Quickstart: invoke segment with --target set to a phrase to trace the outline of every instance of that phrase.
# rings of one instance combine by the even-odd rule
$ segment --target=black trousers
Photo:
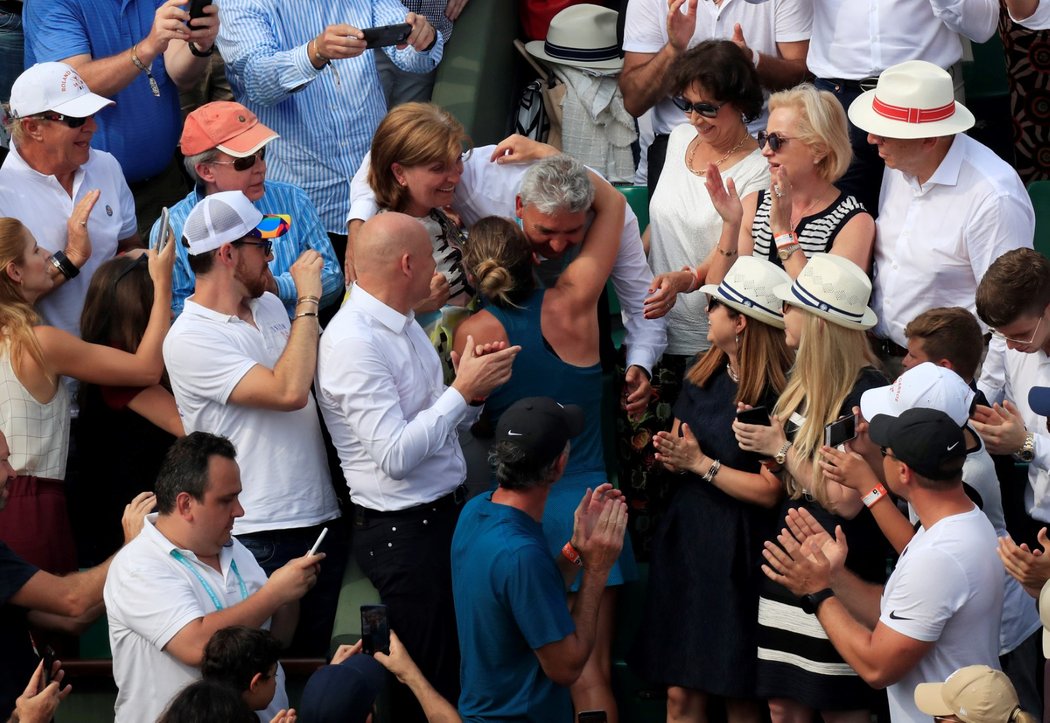
[[[359,508],[355,511],[352,545],[359,567],[375,586],[388,610],[389,627],[396,633],[424,675],[439,693],[456,706],[459,695],[459,648],[453,600],[450,555],[452,538],[461,507],[448,496],[436,502],[399,513],[373,513]],[[426,719],[407,686],[398,686],[391,698],[391,715],[388,720],[425,723]]]

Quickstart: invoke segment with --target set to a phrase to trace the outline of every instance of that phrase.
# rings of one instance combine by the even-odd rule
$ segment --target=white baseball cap
[[[70,65],[58,62],[47,62],[37,64],[24,71],[14,82],[9,103],[12,116],[22,118],[49,111],[76,118],[85,118],[108,106],[115,105],[113,101],[91,92],[83,79]]]
[[[192,209],[183,226],[184,243],[190,255],[197,255],[211,251],[221,246],[250,236],[263,239],[272,239],[284,235],[290,229],[291,219],[288,215],[262,214],[241,191],[228,191],[208,195]]]
[[[914,408],[927,408],[945,412],[960,428],[967,423],[975,393],[958,374],[953,371],[930,362],[924,362],[903,373],[891,385],[867,390],[862,396],[860,406],[863,417],[869,421],[879,414],[898,417],[906,410]]]

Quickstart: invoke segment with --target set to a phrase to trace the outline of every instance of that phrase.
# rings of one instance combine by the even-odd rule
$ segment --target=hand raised
[[[321,277],[323,266],[323,259],[318,252],[312,249],[308,249],[301,254],[289,270],[296,288],[297,297],[313,296],[319,299],[323,292]]]

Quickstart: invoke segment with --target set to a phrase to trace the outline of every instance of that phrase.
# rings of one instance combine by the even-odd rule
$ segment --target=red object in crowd
[[[586,0],[520,0],[519,6],[521,20],[525,35],[528,40],[545,40],[551,20],[560,11],[572,5],[581,4]]]

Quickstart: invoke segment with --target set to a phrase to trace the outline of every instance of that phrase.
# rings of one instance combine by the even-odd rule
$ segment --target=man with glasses
[[[140,245],[136,224],[134,201],[117,161],[111,154],[89,147],[97,128],[93,115],[114,102],[93,93],[75,70],[64,63],[41,63],[23,72],[13,85],[10,108],[13,145],[0,170],[0,215],[18,218],[33,235],[40,246],[53,253],[52,261],[58,270],[56,288],[38,302],[37,308],[47,323],[79,337],[79,321],[89,282],[96,268],[117,253]]]
[[[344,289],[342,270],[317,211],[303,190],[291,184],[268,180],[265,156],[268,145],[279,135],[258,121],[256,115],[239,103],[218,101],[201,106],[187,116],[180,142],[186,170],[196,183],[193,191],[170,209],[169,221],[175,237],[180,239],[185,221],[192,209],[205,197],[216,192],[241,191],[262,214],[289,214],[296,220],[284,235],[274,240],[274,258],[270,263],[271,277],[266,290],[281,298],[290,317],[294,314],[297,296],[290,269],[297,258],[308,249],[316,250],[323,260],[320,310],[329,309],[333,315]],[[195,280],[186,248],[179,245],[172,285],[172,309],[176,315],[181,314],[185,299],[194,292]],[[151,246],[156,246],[161,234],[159,219],[151,231]]]
[[[1034,212],[1024,185],[1014,169],[988,148],[964,134],[976,122],[972,113],[954,100],[953,80],[947,71],[925,61],[907,61],[883,71],[876,88],[864,93],[848,107],[849,120],[865,131],[886,165],[881,191],[875,248],[872,305],[879,319],[873,331],[878,355],[896,371],[907,352],[906,324],[918,314],[929,308],[959,306],[973,312],[976,287],[992,262],[1004,252],[1020,247],[1033,247]]]
[[[305,251],[289,270],[298,294],[294,318],[290,319],[282,301],[267,291],[273,280],[268,264],[273,245],[297,220],[288,216],[263,215],[240,190],[208,195],[190,211],[183,227],[183,244],[187,247],[190,267],[196,276],[196,289],[164,340],[164,360],[186,432],[203,431],[228,437],[236,446],[245,485],[240,497],[245,513],[232,530],[268,574],[311,547],[325,525],[337,533],[339,511],[328,468],[316,406],[311,392],[318,341],[318,306],[321,294],[322,257],[314,250]],[[345,546],[339,534],[330,534],[322,550],[329,555],[316,587],[302,600],[301,622],[293,644],[296,654],[316,656],[326,655],[345,562]]]
[[[1050,433],[1047,428],[1047,417],[1034,409],[1029,396],[1032,389],[1050,385],[1050,261],[1034,250],[1027,248],[1011,251],[1001,256],[991,265],[978,286],[976,297],[976,309],[981,320],[992,328],[1000,343],[993,344],[984,363],[978,385],[993,406],[976,408],[973,425],[992,454],[1014,454],[1019,461],[1028,463],[1028,487],[1025,493],[1025,509],[1030,518],[1028,529],[1022,530],[1018,541],[1036,545],[1038,527],[1050,523]]]

